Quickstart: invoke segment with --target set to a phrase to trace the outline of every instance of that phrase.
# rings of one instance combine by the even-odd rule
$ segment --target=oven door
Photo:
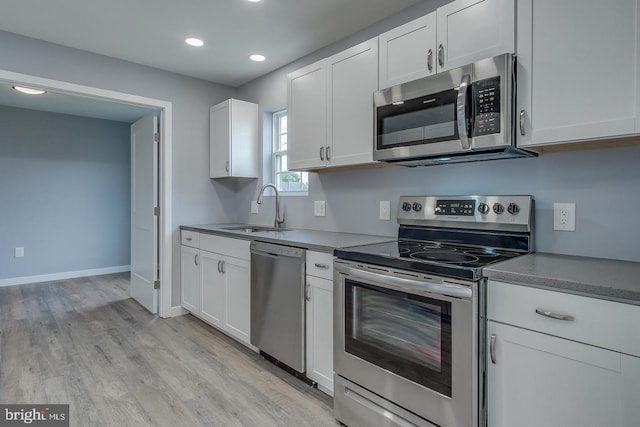
[[[352,383],[432,423],[449,427],[477,426],[477,401],[478,393],[477,368],[477,284],[451,281],[389,270],[383,274],[383,268],[337,260],[335,264],[334,323],[334,367],[336,375],[346,379],[339,384]],[[337,418],[349,426],[371,421],[371,407],[386,407],[380,414],[390,412],[386,406],[372,402],[368,409],[361,404],[362,393],[347,389],[335,391],[334,411]],[[348,398],[357,395],[358,399]],[[341,419],[343,413],[347,419]]]

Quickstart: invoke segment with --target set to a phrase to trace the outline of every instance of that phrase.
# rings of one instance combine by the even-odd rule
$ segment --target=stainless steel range
[[[532,232],[535,200],[530,196],[406,196],[400,198],[398,213],[398,241],[336,250],[334,269],[334,414],[339,421],[351,427],[386,426],[403,426],[475,427],[481,425],[483,402],[482,394],[484,326],[481,315],[484,286],[482,267],[533,251]]]

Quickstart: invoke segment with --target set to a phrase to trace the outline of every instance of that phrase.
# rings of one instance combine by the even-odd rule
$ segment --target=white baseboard
[[[181,306],[174,306],[176,307],[172,307],[167,317],[175,317],[183,315],[189,313],[189,311],[185,309]]]
[[[4,279],[0,279],[0,287],[45,282],[57,280],[62,280],[80,277],[84,277],[116,273],[125,272],[130,271],[130,265],[120,266],[85,270],[57,273],[33,276],[17,277]]]

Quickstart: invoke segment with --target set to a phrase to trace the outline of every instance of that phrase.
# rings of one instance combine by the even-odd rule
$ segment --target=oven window
[[[423,97],[408,100],[399,105],[385,105],[377,108],[377,141],[378,149],[413,145],[457,139],[458,135],[456,120],[456,99],[457,93],[454,89]]]
[[[447,396],[451,397],[451,302],[394,291],[345,279],[345,351],[378,366]]]

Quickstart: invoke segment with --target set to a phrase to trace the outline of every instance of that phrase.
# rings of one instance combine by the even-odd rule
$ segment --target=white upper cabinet
[[[435,11],[429,14],[386,32],[379,36],[379,85],[381,89],[428,76],[436,72],[436,23],[437,15]]]
[[[501,54],[515,52],[515,0],[457,0],[439,8],[436,11],[380,35],[379,84],[380,89],[403,83]]]
[[[288,170],[303,170],[324,167],[326,163],[325,159],[327,123],[326,111],[327,107],[326,82],[326,72],[325,61],[320,61],[287,75],[288,93]]]
[[[378,48],[378,40],[374,38],[330,57],[307,66],[288,75],[288,95],[289,133],[288,164],[290,170],[310,170],[328,167],[372,163],[373,125],[373,92],[377,90]]]
[[[257,178],[259,173],[258,122],[258,105],[253,103],[234,99],[230,99],[210,108],[210,178],[238,177]]]
[[[639,77],[639,35],[638,28],[639,12],[637,0],[596,1],[592,0],[520,0],[518,4],[517,18],[518,86],[518,111],[522,119],[522,127],[519,131],[518,142],[520,146],[544,146],[552,144],[629,136],[640,132],[639,115],[640,104]]]
[[[458,0],[437,9],[437,61],[438,71],[453,69],[482,59],[491,57],[504,53],[515,53],[515,0]]]

